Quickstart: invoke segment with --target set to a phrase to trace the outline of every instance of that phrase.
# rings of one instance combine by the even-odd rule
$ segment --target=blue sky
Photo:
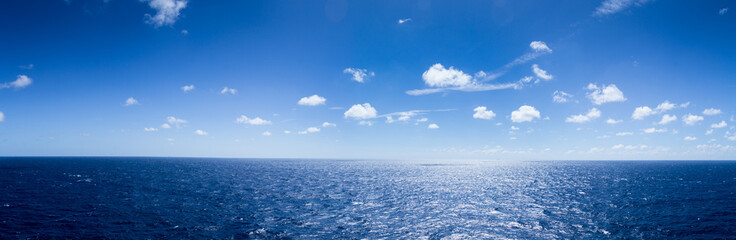
[[[556,1],[306,1],[89,0],[29,0],[0,2],[0,156],[53,155],[423,159],[736,159],[736,46],[736,18],[731,1],[658,1],[648,0]]]

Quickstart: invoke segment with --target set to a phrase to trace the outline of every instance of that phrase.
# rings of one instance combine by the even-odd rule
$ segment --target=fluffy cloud
[[[326,100],[324,97],[319,96],[315,94],[315,95],[310,96],[301,98],[298,102],[299,105],[310,106],[314,106],[321,105],[325,104]]]
[[[609,124],[617,124],[623,122],[623,120],[617,120],[610,118],[606,120],[606,123]]]
[[[617,135],[615,136],[626,136],[633,135],[633,132],[620,132],[615,134]]]
[[[408,18],[404,19],[400,19],[399,18],[398,23],[401,24],[408,22],[412,20],[411,18]]]
[[[366,119],[375,118],[377,114],[377,113],[376,109],[372,107],[369,103],[366,103],[362,104],[356,104],[354,105],[344,113],[344,117],[346,118],[361,119]]]
[[[352,80],[362,83],[369,77],[375,76],[374,72],[369,72],[365,69],[350,68],[346,68],[343,72],[346,73],[353,75]]]
[[[668,101],[664,101],[664,102],[658,105],[655,109],[655,111],[659,112],[663,112],[668,111],[675,108],[676,106],[675,104],[671,103]]]
[[[428,125],[428,129],[437,129],[440,127],[436,124],[433,123]]]
[[[665,128],[660,129],[652,128],[646,128],[648,129],[644,129],[643,132],[648,133],[660,133],[667,132],[667,129]]]
[[[644,118],[645,117],[655,114],[655,112],[650,108],[646,106],[642,106],[644,107],[637,107],[633,113],[632,115],[632,119],[640,120]]]
[[[182,91],[187,92],[188,92],[195,89],[195,86],[193,85],[184,85],[186,86],[182,86],[181,89]]]
[[[536,76],[542,79],[546,80],[550,80],[554,77],[552,75],[547,73],[548,72],[540,68],[539,67],[537,64],[533,64],[532,67],[532,69]]]
[[[697,139],[696,137],[688,136],[687,136],[683,139],[686,141],[693,141]]]
[[[182,119],[178,119],[172,116],[168,116],[167,119],[168,124],[165,123],[166,126],[168,126],[168,127],[164,127],[164,125],[162,125],[162,128],[170,128],[170,125],[173,125],[177,127],[177,128],[181,128],[183,124],[184,124],[188,121]]]
[[[126,106],[137,105],[140,103],[135,99],[132,97],[131,97],[127,99],[124,105]]]
[[[423,79],[428,86],[435,87],[460,86],[464,86],[470,84],[472,77],[465,73],[452,67],[447,69],[441,64],[437,63],[424,72],[422,76]]]
[[[173,25],[178,19],[180,14],[180,11],[186,7],[188,0],[144,0],[147,1],[150,7],[156,10],[156,14],[152,16],[150,14],[146,14],[147,22],[150,24],[154,25],[154,27],[169,26]]]
[[[547,52],[552,52],[552,50],[547,46],[545,42],[541,41],[534,41],[530,43],[530,47],[534,50],[536,51]]]
[[[723,128],[727,126],[727,123],[724,121],[719,122],[721,123],[713,124],[712,123],[711,128]]]
[[[522,105],[518,110],[512,112],[511,114],[511,118],[512,122],[520,123],[521,122],[529,122],[533,120],[535,118],[540,118],[540,112],[535,109],[534,107],[526,105]]]
[[[723,112],[719,109],[711,108],[707,109],[705,109],[702,113],[705,115],[709,115],[709,116],[721,114]]]
[[[158,129],[156,128],[144,128],[144,131],[149,132],[158,131]]]
[[[311,127],[307,128],[307,129],[303,131],[299,131],[298,134],[303,134],[301,135],[305,134],[319,132],[320,130],[319,128],[315,127]]]
[[[622,102],[626,100],[623,93],[613,83],[607,86],[604,84],[600,86],[600,87],[594,84],[590,83],[586,88],[591,91],[587,93],[587,97],[591,100],[591,102],[597,105],[600,105],[604,103],[613,102]]]
[[[322,124],[322,127],[336,127],[336,124],[335,123],[325,122]]]
[[[237,93],[237,90],[232,88],[226,87],[224,87],[221,91],[220,93],[223,94],[229,94],[233,95]]]
[[[572,95],[562,91],[555,91],[553,94],[553,101],[557,103],[564,103],[568,101],[572,96]]]
[[[0,89],[5,88],[11,88],[19,89],[24,88],[32,84],[33,80],[25,75],[18,75],[15,81],[7,83],[0,84]]]
[[[271,121],[266,120],[262,119],[259,117],[254,118],[250,118],[244,115],[242,115],[236,119],[236,122],[239,123],[254,125],[266,125],[271,124]]]
[[[569,117],[565,120],[566,122],[577,123],[582,123],[587,122],[600,117],[601,116],[601,112],[596,108],[592,108],[587,114],[583,115],[582,114],[578,115],[574,115]]]
[[[171,127],[169,124],[165,123],[164,122],[161,126],[161,128],[166,129],[172,128]]]
[[[474,109],[475,113],[474,112],[473,118],[478,119],[482,119],[489,120],[495,117],[497,115],[491,110],[486,110],[488,109],[484,106],[479,106]]]
[[[703,120],[705,119],[701,116],[690,114],[688,114],[684,116],[683,115],[682,119],[685,124],[689,125],[693,125],[698,122]]]
[[[663,125],[673,121],[677,120],[677,117],[673,115],[665,114],[664,116],[663,114],[661,121],[658,122],[658,124]]]
[[[204,136],[209,134],[205,131],[198,129],[195,131],[195,134]]]

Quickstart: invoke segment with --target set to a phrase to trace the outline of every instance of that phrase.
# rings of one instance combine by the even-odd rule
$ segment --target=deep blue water
[[[149,238],[284,239],[500,239],[504,238],[545,239],[694,239],[736,238],[736,161],[622,161],[496,162],[492,161],[444,162],[301,160],[136,158],[0,158],[0,239],[99,238],[145,239]]]

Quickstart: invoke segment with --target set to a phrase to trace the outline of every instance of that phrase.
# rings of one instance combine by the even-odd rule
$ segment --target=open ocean
[[[512,162],[484,161],[446,162],[250,159],[143,158],[65,158],[0,158],[0,239],[110,238],[117,239],[201,238],[230,239],[604,239],[736,239],[736,161],[594,161]]]

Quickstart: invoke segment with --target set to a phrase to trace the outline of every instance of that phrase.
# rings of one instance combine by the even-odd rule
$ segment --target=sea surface
[[[0,239],[63,239],[70,238],[103,239],[484,239],[736,239],[736,161],[481,161],[449,162],[252,159],[134,158],[0,158]]]

